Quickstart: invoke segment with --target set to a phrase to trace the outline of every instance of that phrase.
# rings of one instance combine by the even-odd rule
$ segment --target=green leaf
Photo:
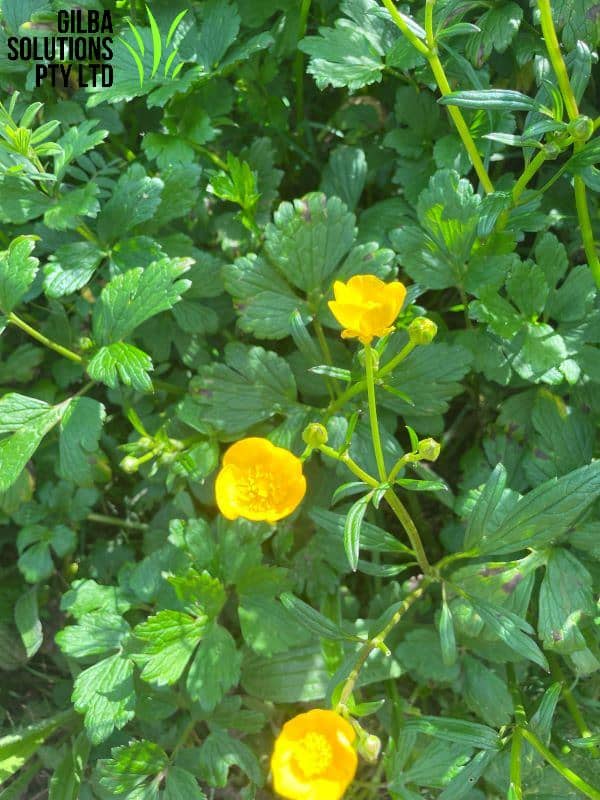
[[[468,797],[477,781],[481,776],[485,774],[488,767],[497,754],[492,750],[482,750],[475,755],[448,784],[439,796],[439,800],[461,800]]]
[[[324,169],[320,189],[328,196],[338,196],[350,210],[355,210],[365,185],[367,173],[367,164],[364,151],[358,148],[342,145],[332,151],[328,163]]]
[[[277,414],[284,414],[296,401],[296,384],[290,367],[282,357],[261,347],[247,347],[239,343],[230,343],[225,348],[225,364],[215,364],[200,369],[198,378],[192,381],[192,396],[184,401],[179,414],[184,421],[194,427],[208,423],[218,429],[231,433],[244,431],[261,421],[266,420]]]
[[[157,686],[171,685],[179,679],[206,630],[208,618],[203,615],[195,618],[185,613],[163,609],[135,627],[134,635],[144,643],[134,657],[137,663],[143,667],[141,674],[142,679]]]
[[[555,548],[548,559],[545,575],[540,588],[539,606],[538,632],[546,649],[566,654],[586,648],[586,641],[577,624],[586,615],[592,616],[597,613],[592,588],[592,579],[588,571],[574,555],[562,548]]]
[[[237,651],[235,641],[227,629],[215,623],[204,637],[197,650],[191,663],[186,682],[187,691],[191,699],[197,702],[204,711],[212,711],[227,692],[239,682],[242,654]]]
[[[443,662],[440,637],[433,627],[431,629],[419,628],[408,632],[401,643],[396,647],[394,654],[404,670],[409,671],[417,682],[441,684],[450,684],[458,678],[460,672],[458,663],[447,665]]]
[[[79,485],[94,485],[92,466],[94,454],[98,452],[98,444],[106,414],[104,406],[97,401],[86,397],[75,397],[70,403],[60,422],[60,440],[59,447],[60,457],[59,472],[62,477],[72,480]]]
[[[115,614],[121,614],[130,609],[130,602],[124,597],[124,593],[119,587],[102,585],[91,579],[84,579],[71,582],[69,590],[62,595],[60,606],[61,610],[74,616],[78,619],[84,615],[96,611],[104,611]]]
[[[63,557],[74,549],[76,544],[76,538],[75,533],[64,525],[59,525],[52,528],[43,525],[36,524],[21,528],[17,537],[17,548],[19,552],[18,566],[27,581],[33,584],[49,577],[55,569],[51,556],[51,548],[58,557]]]
[[[406,553],[413,554],[409,548],[385,530],[371,523],[363,521],[361,529],[361,547],[375,552]],[[317,507],[310,510],[309,515],[319,530],[330,535],[331,539],[342,545],[346,516]]]
[[[466,53],[473,63],[479,66],[488,59],[493,50],[501,53],[507,50],[518,31],[523,17],[523,9],[515,2],[509,1],[490,8],[477,19],[477,25],[479,31],[470,36],[466,43]]]
[[[549,287],[546,283],[543,270],[540,266],[527,262],[518,261],[506,281],[508,296],[526,318],[537,317],[544,309],[549,293]]]
[[[307,292],[321,288],[350,249],[355,236],[355,217],[338,197],[326,198],[322,193],[312,193],[293,203],[283,202],[275,213],[273,222],[266,226],[265,251],[270,260],[280,271],[291,285]]]
[[[94,380],[105,384],[112,388],[116,388],[119,380],[125,385],[143,392],[151,392],[153,388],[149,374],[153,369],[152,359],[145,352],[130,344],[122,342],[117,342],[110,345],[101,347],[88,363],[87,368],[88,375]]]
[[[364,516],[373,494],[371,492],[353,504],[347,513],[344,529],[344,548],[352,571],[356,571],[358,564],[361,528]]]
[[[459,719],[428,716],[423,716],[416,718],[411,718],[405,721],[405,729],[449,741],[484,750],[499,750],[501,746],[500,739],[496,731],[489,727],[481,724]]]
[[[195,777],[189,772],[177,766],[171,766],[168,771],[165,784],[163,800],[206,800],[206,796],[203,791],[199,787]]]
[[[105,129],[94,130],[99,123],[97,119],[89,119],[76,126],[70,126],[63,136],[59,138],[57,143],[61,148],[61,152],[54,157],[54,171],[58,181],[62,179],[69,165],[79,160],[85,153],[101,144],[110,132]]]
[[[464,688],[464,698],[469,708],[488,725],[495,727],[500,727],[509,723],[513,714],[513,705],[510,693],[504,680],[495,672],[487,667],[477,659],[466,656],[463,662],[465,683]]]
[[[354,639],[355,637],[348,635],[333,622],[294,595],[286,592],[280,595],[280,600],[285,607],[295,618],[304,627],[316,636],[333,641]]]
[[[212,786],[226,787],[229,770],[233,765],[239,767],[256,785],[261,786],[264,782],[263,775],[256,757],[252,751],[244,742],[233,738],[223,731],[213,731],[204,741],[201,748],[199,768],[203,778]]]
[[[518,91],[506,89],[488,89],[484,90],[467,90],[451,92],[437,101],[444,105],[453,105],[458,107],[491,110],[513,110],[540,111],[542,107],[538,101]]]
[[[476,240],[481,199],[473,190],[471,183],[451,170],[440,170],[431,177],[428,187],[421,192],[417,206],[420,228],[413,225],[407,225],[391,232],[390,236],[393,246],[401,256],[403,267],[412,279],[429,288],[441,289],[463,283],[466,264]]]
[[[156,177],[151,178],[147,176],[141,164],[134,162],[121,177],[116,185],[112,196],[104,206],[98,218],[97,226],[98,234],[103,242],[114,242],[123,237],[124,234],[146,221],[152,218],[160,203],[163,186],[162,180]]]
[[[36,275],[39,262],[37,258],[31,256],[37,236],[19,236],[9,244],[8,250],[0,252],[0,310],[5,314],[11,312],[21,301],[31,286]]]
[[[101,786],[109,792],[113,797],[134,798],[142,798],[158,797],[158,786],[150,787],[149,780],[167,768],[169,761],[167,756],[163,749],[153,742],[143,740],[131,742],[127,745],[111,749],[111,758],[102,760],[98,764],[99,781]]]
[[[528,547],[542,547],[566,533],[591,503],[595,501],[600,492],[600,460],[589,465],[573,471],[560,478],[546,481],[521,498],[496,530],[482,541],[480,552],[487,554],[501,554]]]
[[[0,738],[0,782],[3,782],[17,772],[35,753],[44,742],[58,729],[72,720],[72,711],[66,711],[49,718],[41,720],[19,730],[15,731]]]
[[[84,658],[94,655],[101,655],[113,650],[119,649],[124,641],[130,634],[130,627],[126,620],[120,615],[105,611],[94,611],[81,616],[77,625],[67,626],[57,633],[56,640],[63,652],[74,658]]]
[[[82,731],[67,749],[64,756],[54,771],[50,780],[48,800],[78,800],[82,796],[80,792],[86,769],[91,747],[88,737]]]
[[[305,643],[312,638],[307,630],[296,627],[294,616],[274,598],[254,591],[241,594],[238,612],[242,634],[245,642],[256,653],[268,655],[273,655],[287,650],[292,646]]]
[[[379,14],[379,5],[373,0],[346,0],[341,3],[340,9],[347,17],[336,20],[334,28],[319,27],[319,36],[310,36],[303,39],[298,47],[311,57],[307,70],[315,79],[318,87],[322,89],[329,85],[336,87],[347,87],[351,92],[381,80],[385,64],[384,59],[385,55],[399,35],[389,17]]]
[[[95,244],[83,241],[65,244],[60,246],[54,253],[49,256],[49,261],[44,267],[44,291],[49,298],[58,298],[76,292],[88,283],[103,258],[103,253]]]
[[[81,223],[81,217],[96,217],[100,210],[100,204],[98,199],[100,192],[99,186],[95,182],[91,181],[83,186],[71,190],[59,196],[55,202],[44,214],[44,225],[53,230],[64,231],[77,228]]]
[[[16,626],[20,634],[28,658],[32,658],[42,645],[43,641],[43,635],[42,626],[39,618],[37,588],[38,587],[34,587],[20,596],[15,605],[14,613]]]
[[[532,661],[548,671],[548,663],[544,655],[538,646],[527,634],[534,631],[525,620],[505,609],[482,600],[476,599],[471,596],[469,600],[473,607],[484,622],[496,636],[518,654],[527,659]]]
[[[50,207],[50,199],[33,185],[29,180],[22,176],[4,173],[0,175],[0,222],[7,224],[22,225],[41,216]]]
[[[120,730],[135,716],[135,693],[133,679],[133,662],[122,654],[115,654],[82,671],[75,680],[72,698],[75,709],[80,713],[85,714],[85,727],[91,742],[96,745],[106,740],[115,729]]]
[[[494,514],[502,498],[506,485],[507,475],[506,470],[502,464],[498,464],[494,469],[478,497],[469,517],[465,534],[464,545],[465,550],[469,550],[476,546],[479,542],[487,538],[493,531]]]
[[[146,269],[136,268],[116,277],[104,287],[94,309],[93,320],[93,331],[95,340],[100,344],[104,345],[116,342],[128,336],[145,321],[162,312],[170,309],[181,299],[181,295],[190,287],[190,282],[180,278],[191,266],[193,260],[185,258],[164,258],[149,265]]]
[[[444,599],[438,624],[442,657],[443,662],[445,666],[452,666],[456,663],[457,657],[456,637],[455,636],[452,614],[447,602]]]

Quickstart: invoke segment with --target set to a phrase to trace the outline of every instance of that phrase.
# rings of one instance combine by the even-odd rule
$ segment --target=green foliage
[[[0,0],[0,675],[0,799],[47,797],[51,800],[274,800],[269,763],[274,738],[288,719],[313,707],[338,709],[356,725],[359,769],[346,800],[598,798],[600,635],[600,463],[599,124],[597,94],[598,5],[592,0],[496,0],[491,3],[423,0],[397,5],[391,0],[221,0],[101,4],[113,18],[113,86],[35,84],[35,63],[8,59],[8,37],[53,35],[58,5],[41,0]],[[293,514],[269,523],[223,517],[214,490],[224,452],[245,436],[264,438],[300,458],[308,490]],[[366,274],[406,284],[406,299],[385,334],[371,341],[372,387],[363,342],[339,337],[342,326],[329,308],[335,283]],[[254,463],[242,491],[264,500],[272,488]],[[372,734],[382,740],[382,756],[371,764]],[[356,315],[373,309],[368,300],[347,310]],[[100,5],[83,3],[82,22]]]

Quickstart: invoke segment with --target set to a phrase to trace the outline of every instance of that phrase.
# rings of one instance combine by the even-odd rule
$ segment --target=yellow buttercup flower
[[[357,755],[353,746],[355,732],[350,723],[334,711],[316,709],[296,716],[284,725],[276,741],[271,761],[274,788],[277,793],[288,800],[340,800],[354,777],[357,766]]]
[[[355,275],[346,282],[336,281],[333,287],[335,300],[328,303],[330,309],[335,318],[343,327],[342,338],[357,338],[364,344],[370,344],[373,338],[383,336],[390,332],[404,302],[406,295],[406,288],[402,283],[397,281],[386,283],[373,275]]]
[[[303,499],[306,491],[306,481],[302,472],[302,462],[288,450],[275,446],[266,438],[250,437],[237,442],[228,449],[223,459],[222,468],[216,479],[216,502],[223,516],[231,520],[241,517],[254,521],[274,522],[291,514]]]

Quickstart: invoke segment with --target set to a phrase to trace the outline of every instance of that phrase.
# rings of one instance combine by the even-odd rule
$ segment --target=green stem
[[[86,518],[88,521],[111,526],[134,530],[146,531],[149,527],[147,524],[108,516],[101,514],[89,513]]]
[[[520,197],[530,181],[533,177],[546,161],[547,155],[544,150],[540,150],[529,163],[521,176],[515,184],[512,191],[512,202],[515,207],[518,204]]]
[[[567,781],[591,800],[600,800],[600,790],[592,786],[574,772],[550,751],[531,730],[524,728],[520,730],[522,737],[531,744],[544,759],[551,766]]]
[[[570,81],[566,66],[561,51],[552,16],[550,0],[538,0],[537,4],[540,12],[541,27],[549,57],[556,76],[559,87],[564,100],[566,109],[570,119],[576,119],[579,115],[577,103]]]
[[[304,57],[302,52],[298,49],[296,53],[294,69],[295,69],[296,99],[296,129],[300,128],[304,121]],[[300,11],[298,35],[298,42],[303,39],[306,33],[309,12],[311,4],[311,0],[302,0]]]
[[[331,366],[333,363],[331,352],[321,324],[318,320],[314,319],[313,322],[313,326],[322,352],[326,363]],[[332,400],[339,396],[340,392],[339,382],[328,377],[326,377],[326,383]]]
[[[571,85],[567,69],[561,51],[552,16],[550,0],[538,0],[541,26],[549,57],[557,79],[569,118],[573,120],[580,116],[577,101]],[[574,188],[577,212],[584,248],[589,266],[597,286],[600,287],[600,262],[596,249],[584,182],[580,175],[575,175],[574,180]],[[575,155],[585,145],[579,141],[574,147]]]
[[[345,681],[337,708],[340,712],[344,710],[356,684],[361,670],[373,650],[383,648],[385,639],[415,602],[423,595],[430,581],[426,578],[421,581],[419,586],[404,599],[386,626],[374,637],[365,642],[359,651],[355,665]]]
[[[388,489],[385,493],[385,498],[401,523],[405,531],[416,556],[418,562],[425,575],[431,575],[434,571],[430,564],[424,549],[420,536],[408,511],[392,489]]]
[[[393,21],[407,39],[425,58],[429,59],[431,55],[429,47],[418,38],[408,25],[404,17],[396,8],[392,0],[383,0],[383,4],[388,10]]]
[[[511,800],[522,800],[523,795],[522,791],[521,774],[522,733],[520,727],[516,727],[513,732],[512,737],[510,764],[510,789],[512,792]]]
[[[364,350],[369,413],[372,442],[380,480],[385,481],[386,477],[386,470],[380,435],[375,394],[373,352],[370,344],[365,344]]]
[[[406,533],[420,567],[425,575],[434,576],[436,572],[429,562],[427,557],[419,534],[409,513],[392,489],[387,489],[384,496]],[[346,465],[350,471],[366,484],[373,488],[379,488],[381,484],[354,461],[347,452],[341,454],[327,445],[320,445],[318,449],[325,455]]]
[[[596,248],[589,209],[588,207],[585,184],[581,176],[577,175],[574,178],[574,188],[576,207],[584,249],[589,266],[597,286],[600,287],[600,262]],[[576,152],[581,148],[576,146],[573,150]]]
[[[569,711],[575,723],[581,737],[590,737],[592,733],[588,726],[568,684],[567,678],[556,656],[552,654],[548,654],[548,658],[552,676],[558,682],[562,684],[562,696]]]
[[[351,386],[339,396],[336,401],[329,405],[326,412],[326,419],[328,419],[351,399],[362,392],[367,388],[367,379],[362,379]],[[415,342],[409,341],[401,351],[387,363],[377,370],[375,377],[377,379],[382,378],[389,373],[410,354],[416,346]]]
[[[50,339],[29,325],[12,311],[7,316],[7,320],[25,332],[30,336],[42,344],[70,360],[83,366],[84,361],[81,356]]]
[[[486,193],[494,192],[494,187],[480,156],[467,124],[459,108],[448,104],[448,112],[454,124],[469,155],[472,164]],[[428,58],[429,63],[439,88],[443,96],[449,95],[452,91],[438,53],[433,26],[433,11],[436,0],[426,0],[425,21],[426,39],[429,53]]]

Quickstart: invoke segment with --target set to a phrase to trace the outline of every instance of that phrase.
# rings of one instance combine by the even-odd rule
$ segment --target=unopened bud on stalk
[[[569,134],[571,135],[576,142],[586,142],[592,135],[594,131],[594,125],[593,120],[584,115],[580,115],[570,122],[567,129]]]
[[[429,461],[436,461],[440,454],[441,446],[437,441],[432,438],[426,438],[426,439],[419,441],[418,450],[418,455],[423,459]]]
[[[376,763],[379,757],[381,749],[381,741],[379,737],[373,734],[368,734],[358,741],[358,753],[369,763]]]
[[[322,445],[327,443],[328,439],[328,434],[326,429],[321,423],[310,423],[304,430],[302,436],[304,442],[312,448],[317,448]]]
[[[409,324],[408,331],[411,342],[417,345],[427,345],[431,343],[437,334],[437,325],[430,319],[423,317],[417,317]]]
[[[120,463],[120,466],[123,471],[129,474],[137,473],[138,467],[138,460],[134,457],[129,455],[124,457]]]

